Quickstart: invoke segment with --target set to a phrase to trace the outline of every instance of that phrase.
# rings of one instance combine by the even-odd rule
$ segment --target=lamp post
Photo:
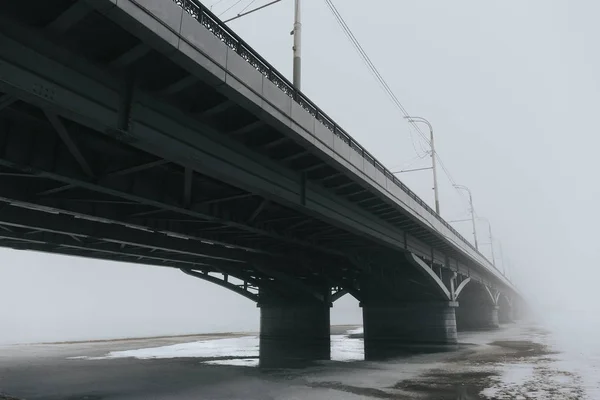
[[[467,191],[468,195],[469,195],[470,209],[471,217],[473,232],[475,248],[478,250],[478,243],[476,229],[475,216],[475,212],[474,210],[472,194],[469,188],[463,185],[459,185],[455,184],[454,186],[455,188]]]
[[[502,244],[500,243],[499,242],[500,251],[500,255],[502,262],[503,275],[506,276],[506,260],[504,256]]]
[[[491,225],[490,221],[486,218],[482,217],[478,217],[478,218],[487,222],[488,226],[489,237],[491,249],[492,263],[495,268],[496,266],[494,248],[494,242],[493,238]]]
[[[301,30],[302,26],[301,21],[301,0],[295,0],[294,25],[292,33],[294,35],[293,54],[293,85],[296,90],[301,90]]]
[[[430,122],[426,119],[421,117],[405,116],[404,118],[408,120],[409,122],[414,123],[420,122],[425,124],[429,127],[430,133],[431,156],[433,176],[433,185],[435,205],[435,210],[438,215],[440,214],[439,198],[438,193],[437,176],[437,172],[436,161],[435,159],[436,155],[434,141],[434,135],[433,128]]]

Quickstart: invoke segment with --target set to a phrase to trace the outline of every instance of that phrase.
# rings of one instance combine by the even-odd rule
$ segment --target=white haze
[[[541,0],[492,2],[476,0],[374,1],[337,0],[337,6],[394,91],[410,112],[427,118],[435,125],[437,149],[456,182],[472,188],[477,213],[488,218],[501,242],[513,279],[543,315],[562,310],[587,310],[584,318],[597,318],[596,286],[600,277],[597,244],[599,187],[597,178],[599,134],[598,129],[600,58],[600,28],[595,21],[600,9],[596,1]],[[116,337],[231,330],[255,330],[258,326],[258,309],[245,298],[172,270],[2,250],[0,272],[2,295],[0,341],[6,342]],[[416,156],[408,127],[369,74],[327,10],[324,1],[304,1],[303,90],[388,167],[403,167]],[[287,0],[230,25],[282,72],[291,72],[291,42],[292,2]],[[467,201],[453,189],[448,179],[441,173],[441,212],[448,221],[467,217]],[[431,204],[431,179],[428,171],[402,175],[402,179]],[[346,299],[333,310],[333,322],[361,322],[357,302]],[[456,224],[465,237],[472,237],[468,224]],[[487,242],[485,223],[478,224],[481,242]],[[411,167],[428,166],[425,158]]]

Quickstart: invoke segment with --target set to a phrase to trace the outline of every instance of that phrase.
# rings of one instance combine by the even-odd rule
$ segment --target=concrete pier
[[[438,351],[454,348],[457,343],[457,334],[455,314],[456,303],[439,301],[435,302],[424,302],[383,305],[363,305],[363,315],[365,351],[365,359],[370,360],[385,359],[409,352]]]
[[[485,303],[477,303],[461,302],[456,311],[456,315],[457,327],[459,331],[476,330],[494,329],[499,327],[498,306]]]
[[[500,324],[504,324],[513,323],[515,319],[513,310],[513,306],[504,296],[500,296],[498,307],[499,305],[498,312],[498,319]]]
[[[316,360],[330,360],[330,309],[329,304],[305,301],[292,304],[266,305],[261,305],[260,326],[260,367],[285,367],[302,366]]]

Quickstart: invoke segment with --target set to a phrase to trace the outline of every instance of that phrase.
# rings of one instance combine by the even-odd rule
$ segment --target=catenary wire
[[[332,0],[324,0],[327,5],[345,34],[360,55],[362,59],[385,92],[392,101],[400,110],[404,117],[409,117],[410,115],[394,93],[368,55],[345,21],[344,19],[337,9]],[[435,157],[438,161],[444,172],[456,191],[463,198],[463,193],[453,186],[457,184],[437,152],[436,152]],[[429,139],[422,131],[416,122],[410,120],[409,122],[426,143],[430,145],[431,143]]]

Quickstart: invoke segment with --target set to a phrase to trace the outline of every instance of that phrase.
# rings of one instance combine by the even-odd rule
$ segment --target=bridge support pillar
[[[302,366],[316,360],[330,360],[330,304],[306,301],[292,304],[267,304],[261,305],[260,322],[260,348],[259,363],[261,367],[287,367]]]
[[[498,320],[500,324],[507,324],[515,322],[512,315],[512,311],[509,307],[509,309],[504,309],[500,308],[498,311]]]
[[[523,317],[524,310],[521,303],[519,301],[515,300],[512,305],[512,315],[513,321],[518,321],[522,319]]]
[[[500,324],[506,324],[514,322],[513,306],[510,302],[505,299],[500,299],[498,306],[498,320]]]
[[[499,327],[499,308],[497,305],[483,304],[469,304],[461,302],[461,306],[457,308],[456,313],[457,326],[459,331],[477,330],[494,329]]]
[[[457,336],[455,310],[457,303],[445,301],[436,301],[432,302],[397,303],[370,305],[363,305],[363,315],[365,354],[365,359],[370,360],[384,359],[412,352],[430,352],[450,350],[455,348],[457,343]]]

